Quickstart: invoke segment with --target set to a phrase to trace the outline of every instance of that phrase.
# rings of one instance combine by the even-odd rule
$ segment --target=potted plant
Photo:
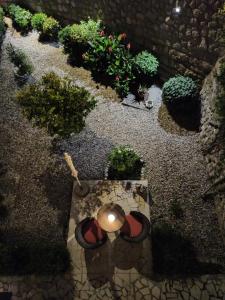
[[[108,163],[105,172],[105,179],[114,180],[138,180],[143,179],[144,175],[144,163],[140,156],[137,154],[135,152],[130,146],[118,146],[120,147],[115,147],[111,152],[108,158]]]

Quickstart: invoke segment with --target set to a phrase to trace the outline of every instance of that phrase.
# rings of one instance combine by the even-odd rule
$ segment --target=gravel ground
[[[53,165],[52,160],[59,160],[56,170],[60,179],[60,170],[65,171],[65,166],[61,166],[63,152],[67,151],[72,155],[80,172],[81,179],[103,179],[104,170],[107,156],[111,148],[117,145],[131,145],[143,158],[146,163],[146,176],[149,182],[153,202],[152,209],[152,222],[162,218],[179,227],[186,236],[190,237],[197,249],[200,258],[209,261],[217,260],[225,265],[225,253],[213,204],[202,200],[201,196],[209,185],[206,172],[206,166],[201,151],[198,134],[180,136],[168,133],[158,124],[158,112],[161,102],[156,102],[153,109],[149,112],[123,106],[117,102],[118,98],[111,89],[98,86],[92,80],[89,72],[78,68],[73,68],[67,64],[67,58],[56,45],[39,43],[37,33],[30,33],[27,37],[22,37],[16,32],[12,33],[8,30],[4,44],[10,42],[16,46],[21,48],[29,55],[35,66],[34,78],[40,78],[46,71],[53,70],[62,75],[69,75],[79,86],[85,86],[98,100],[98,105],[90,114],[87,119],[85,128],[80,134],[71,136],[69,139],[58,142],[56,153],[53,159],[50,153],[50,139],[44,131],[32,127],[20,114],[20,110],[9,97],[15,85],[12,74],[12,68],[3,52],[1,68],[0,96],[4,95],[0,104],[0,113],[3,126],[0,133],[10,139],[10,146],[5,153],[6,157],[17,171],[19,178],[22,172],[26,173],[20,185],[24,186],[23,193],[18,194],[23,198],[35,195],[35,206],[33,198],[27,202],[35,211],[29,216],[25,217],[26,207],[20,207],[17,200],[16,208],[20,210],[15,212],[14,218],[20,218],[21,228],[29,223],[38,230],[42,227],[48,227],[49,237],[52,229],[57,227],[57,209],[62,210],[62,205],[56,209],[51,201],[46,201],[46,188],[43,192],[43,182],[35,179],[37,175],[45,173],[49,161]],[[168,210],[170,202],[175,199],[180,200],[184,210],[184,218],[180,221],[172,220]],[[51,224],[37,224],[40,212],[47,215],[50,211],[52,217]],[[58,191],[58,196],[64,190],[62,185]],[[52,194],[48,190],[47,199],[52,198]],[[8,146],[9,142],[4,139],[2,144]],[[19,217],[21,208],[25,214]],[[31,212],[31,207],[27,210]]]

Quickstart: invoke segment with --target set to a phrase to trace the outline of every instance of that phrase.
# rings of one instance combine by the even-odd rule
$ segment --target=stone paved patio
[[[150,209],[148,195],[148,185],[147,181],[134,181],[130,182],[122,181],[84,181],[90,185],[90,193],[84,198],[80,198],[73,192],[69,227],[68,242],[68,246],[71,255],[77,296],[83,299],[111,299],[133,299],[133,295],[139,288],[135,285],[143,276],[150,277],[152,274],[152,267],[151,244],[150,237],[141,243],[137,244],[127,243],[114,233],[108,234],[109,238],[106,244],[95,250],[84,250],[77,242],[74,236],[75,226],[87,216],[91,216],[96,217],[100,207],[107,203],[113,202],[120,205],[127,215],[132,210],[139,211],[150,219]]]

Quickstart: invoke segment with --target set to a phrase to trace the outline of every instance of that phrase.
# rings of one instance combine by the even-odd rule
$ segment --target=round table
[[[97,214],[97,220],[99,224],[100,227],[107,232],[111,233],[114,232],[118,231],[124,225],[125,221],[125,213],[121,206],[120,206],[117,204],[111,203],[107,203],[109,204],[106,204],[100,208]]]

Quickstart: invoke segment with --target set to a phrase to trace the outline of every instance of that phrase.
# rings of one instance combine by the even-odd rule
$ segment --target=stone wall
[[[176,72],[194,74],[203,79],[211,69],[220,55],[222,50],[219,39],[223,25],[223,17],[218,15],[218,9],[222,7],[224,0],[180,0],[181,12],[177,17],[172,11],[176,4],[176,0],[162,0],[158,1],[154,0],[97,0],[93,1],[87,0],[35,0],[31,1],[25,0],[16,1],[30,7],[34,10],[44,10],[49,14],[53,15],[67,22],[79,21],[90,16],[95,18],[99,15],[109,27],[115,30],[128,33],[130,39],[136,48],[145,48],[154,52],[159,58],[161,65],[160,71],[164,78]]]
[[[216,108],[215,106],[216,100],[222,88],[216,78],[220,71],[221,62],[225,62],[225,56],[217,62],[215,67],[205,80],[201,93],[202,97],[202,117],[201,140],[204,153],[207,161],[208,171],[214,187],[209,193],[213,192],[212,197],[214,198],[220,226],[222,231],[222,235],[225,243],[225,154],[224,131],[225,129],[220,120],[216,112]],[[215,190],[217,192],[214,194]]]

